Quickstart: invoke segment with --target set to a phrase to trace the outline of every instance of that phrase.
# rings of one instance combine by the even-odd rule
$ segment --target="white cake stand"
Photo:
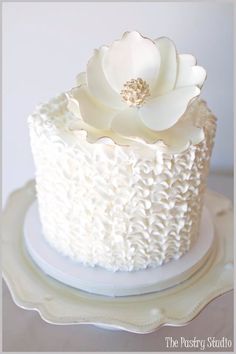
[[[30,207],[26,214],[24,226],[24,237],[27,249],[34,262],[47,274],[67,285],[92,293],[109,296],[122,296],[139,295],[164,290],[180,283],[191,277],[195,273],[202,267],[209,267],[213,258],[216,244],[216,240],[214,240],[214,230],[211,216],[205,206],[201,221],[199,238],[190,251],[178,260],[174,260],[162,266],[133,272],[114,272],[108,271],[100,267],[87,267],[77,262],[73,262],[67,257],[60,254],[50,246],[43,236],[39,215],[37,202],[35,201]]]
[[[3,215],[3,274],[16,304],[23,308],[37,310],[45,321],[56,324],[76,324],[87,323],[106,326],[110,328],[118,328],[137,333],[147,333],[153,331],[162,325],[184,325],[194,318],[212,299],[232,289],[233,285],[233,215],[230,202],[225,198],[212,192],[208,192],[205,204],[210,211],[215,229],[215,248],[211,248],[213,236],[209,215],[205,212],[202,223],[202,230],[207,231],[205,237],[208,247],[199,247],[202,241],[198,243],[198,251],[194,251],[195,261],[192,266],[185,260],[181,265],[186,272],[175,273],[171,280],[162,274],[162,281],[153,283],[153,279],[151,275],[148,282],[144,282],[142,277],[136,278],[136,282],[125,288],[126,292],[140,291],[147,292],[159,290],[154,286],[159,286],[160,291],[142,295],[118,297],[111,297],[91,294],[74,288],[56,280],[46,274],[35,264],[36,258],[32,250],[36,251],[39,240],[40,232],[39,228],[32,233],[32,227],[36,227],[37,213],[34,205],[30,208],[35,199],[34,181],[30,181],[27,185],[13,193],[9,199]],[[111,295],[126,295],[117,293],[118,288],[103,286],[99,287],[97,282],[94,290]],[[33,246],[30,257],[25,245],[24,238],[24,222],[27,227],[27,239],[28,251]],[[73,281],[81,280],[81,270],[75,274]],[[51,266],[56,267],[55,263],[50,262]],[[81,283],[72,285],[81,287]],[[43,256],[39,251],[35,254]],[[68,265],[68,260],[64,258]],[[105,275],[100,273],[100,277]]]

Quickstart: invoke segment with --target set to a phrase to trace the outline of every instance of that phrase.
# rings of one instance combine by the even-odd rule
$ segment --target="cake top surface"
[[[80,73],[77,77],[76,87],[66,93],[69,111],[77,117],[77,128],[85,130],[90,136],[94,134],[94,140],[106,137],[119,145],[122,140],[127,144],[143,141],[149,144],[153,144],[161,140],[164,144],[169,145],[164,137],[172,135],[174,140],[176,132],[181,132],[191,141],[195,140],[199,142],[203,139],[203,130],[189,121],[187,123],[185,113],[190,105],[200,94],[201,88],[206,77],[206,71],[201,67],[196,65],[196,60],[191,54],[178,54],[174,42],[165,36],[154,40],[144,37],[136,31],[125,32],[121,39],[114,41],[110,46],[103,46],[95,50],[87,65],[86,72]]]

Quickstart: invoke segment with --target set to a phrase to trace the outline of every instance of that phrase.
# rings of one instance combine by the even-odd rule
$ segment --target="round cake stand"
[[[65,284],[90,293],[109,296],[122,296],[139,295],[164,290],[180,283],[191,277],[195,273],[202,267],[209,267],[214,256],[216,241],[214,237],[214,229],[211,216],[206,207],[203,208],[203,214],[201,219],[199,236],[197,241],[190,250],[178,260],[173,260],[162,266],[137,271],[129,272],[120,271],[116,272],[112,272],[100,267],[93,267],[85,266],[77,262],[74,262],[67,257],[59,253],[53,248],[49,244],[43,236],[37,202],[35,201],[29,208],[25,216],[24,231],[24,239],[27,250],[34,261],[45,273],[57,280]]]
[[[233,214],[230,201],[219,194],[208,191],[206,195],[205,204],[211,213],[215,230],[215,249],[210,258],[210,262],[203,266],[188,279],[181,283],[168,289],[148,294],[122,297],[111,297],[91,294],[66,285],[46,275],[32,260],[26,249],[24,239],[24,223],[27,212],[35,199],[35,181],[30,181],[27,185],[16,191],[10,196],[3,214],[3,275],[16,304],[25,309],[36,310],[45,321],[55,324],[80,324],[84,323],[104,326],[110,329],[121,329],[136,333],[149,333],[164,325],[180,326],[185,325],[195,317],[211,300],[233,288]]]

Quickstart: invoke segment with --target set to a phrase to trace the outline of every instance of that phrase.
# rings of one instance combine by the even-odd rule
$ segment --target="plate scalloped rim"
[[[3,276],[9,288],[14,301],[19,306],[24,309],[37,311],[45,322],[58,325],[81,324],[89,324],[100,325],[113,329],[120,329],[135,333],[151,333],[163,325],[176,326],[186,325],[198,315],[205,306],[215,298],[233,289],[233,214],[231,204],[227,198],[208,190],[205,201],[212,212],[217,239],[216,253],[211,263],[204,267],[188,280],[172,288],[155,293],[146,295],[111,298],[104,296],[90,294],[67,286],[47,276],[32,262],[25,249],[23,241],[23,228],[24,218],[27,210],[35,198],[35,181],[31,180],[26,185],[12,193],[9,198],[3,214],[3,236],[2,240],[3,250]],[[217,213],[213,210],[218,201]]]

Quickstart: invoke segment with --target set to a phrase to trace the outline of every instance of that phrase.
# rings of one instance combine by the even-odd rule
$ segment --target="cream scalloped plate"
[[[213,219],[215,230],[215,246],[214,255],[208,265],[204,266],[185,281],[168,289],[149,294],[123,297],[110,297],[91,294],[66,285],[48,276],[34,263],[26,250],[24,240],[24,224],[26,213],[35,199],[35,182],[31,181],[24,186],[10,195],[3,216],[3,275],[16,304],[25,309],[38,311],[41,317],[47,322],[54,324],[91,324],[103,326],[112,329],[120,329],[136,333],[148,333],[154,331],[163,325],[179,326],[185,325],[195,317],[211,300],[233,288],[233,214],[231,202],[221,195],[208,191],[206,195],[205,204],[210,212]]]

